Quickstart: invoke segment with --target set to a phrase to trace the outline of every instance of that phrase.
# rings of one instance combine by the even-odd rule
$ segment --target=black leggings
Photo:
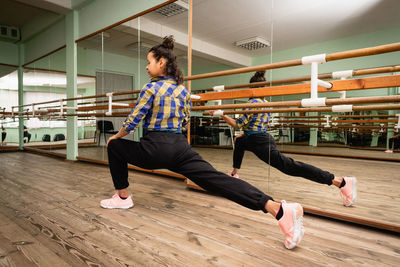
[[[28,138],[28,142],[30,142],[31,136],[32,135],[28,132],[24,132],[24,138],[27,137]]]
[[[389,139],[389,149],[396,149],[400,148],[400,138],[393,138]]]
[[[2,132],[2,138],[1,142],[4,142],[5,139],[7,134],[6,132]]]
[[[248,150],[252,152],[260,159],[266,163],[269,164],[284,173],[293,176],[299,176],[323,184],[331,185],[334,178],[334,175],[308,164],[294,160],[282,154],[276,147],[275,141],[271,135],[267,133],[260,133],[236,138],[234,153],[233,154],[233,167],[240,169],[245,150]]]
[[[259,210],[266,212],[265,207],[266,202],[272,198],[268,196],[253,186],[243,180],[237,179],[216,170],[196,152],[192,150],[184,135],[165,132],[150,132],[138,142],[123,139],[111,140],[108,146],[108,154],[109,166],[115,189],[123,189],[129,187],[127,163],[146,169],[167,169],[180,174],[186,177],[206,190],[220,195],[250,209]]]

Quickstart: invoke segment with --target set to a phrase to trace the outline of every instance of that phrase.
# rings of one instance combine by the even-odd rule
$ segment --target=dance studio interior
[[[0,149],[0,266],[366,266],[399,266],[400,258],[400,26],[399,0],[145,0],[2,0],[0,11],[0,122],[2,134]],[[261,210],[249,209],[218,194],[204,189],[186,177],[169,169],[148,169],[128,164],[129,190],[135,206],[128,209],[104,209],[99,202],[115,193],[109,165],[107,145],[109,138],[117,134],[145,91],[150,79],[147,69],[149,50],[161,43],[166,36],[173,36],[176,61],[184,76],[183,84],[190,93],[190,119],[183,134],[193,150],[220,172],[231,175],[237,138],[245,134],[245,130],[229,125],[224,118],[229,117],[236,121],[262,113],[269,117],[263,134],[276,144],[274,148],[287,158],[312,165],[340,177],[357,177],[352,206],[344,205],[338,188],[283,172],[251,151],[246,151],[237,177],[277,200],[302,204],[304,233],[300,244],[288,251],[276,218]],[[142,121],[135,130],[122,138],[138,143],[148,133]],[[261,71],[266,79],[253,85],[250,81],[254,74]],[[252,104],[254,99],[263,99],[262,103]]]

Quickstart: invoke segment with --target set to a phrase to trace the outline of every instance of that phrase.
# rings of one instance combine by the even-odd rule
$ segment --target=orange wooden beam
[[[303,84],[283,85],[279,86],[258,88],[230,91],[198,94],[202,98],[199,100],[193,100],[193,102],[197,101],[201,101],[244,98],[255,97],[278,96],[283,95],[310,94],[310,83],[305,83]],[[396,87],[400,86],[400,75],[393,75],[389,76],[372,77],[357,79],[341,80],[331,81],[334,86],[330,89],[319,86],[318,89],[318,93],[329,92],[359,90],[392,87]]]

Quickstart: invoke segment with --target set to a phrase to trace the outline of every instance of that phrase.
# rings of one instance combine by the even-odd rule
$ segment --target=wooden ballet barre
[[[382,126],[384,127],[378,126],[372,126],[363,125],[365,126],[359,125],[355,126],[349,125],[333,125],[329,127],[326,127],[322,125],[298,125],[284,124],[286,125],[274,126],[270,126],[267,128],[272,129],[293,128],[315,128],[328,130],[343,129],[352,129],[371,130],[390,129],[394,127]]]
[[[386,118],[397,117],[394,115],[384,115],[380,114],[374,115],[341,115],[331,114],[333,118],[360,118],[373,117],[382,118]],[[324,118],[324,116],[323,115],[319,115],[317,116],[277,116],[280,118],[302,118],[306,119],[317,118]]]
[[[32,104],[36,105],[40,105],[54,103],[59,103],[61,100],[65,102],[66,101],[70,101],[81,100],[85,99],[98,98],[107,97],[107,95],[105,94],[102,94],[98,95],[88,96],[72,98],[60,99],[42,102],[27,104],[15,106],[11,107],[14,108],[21,107],[32,106]],[[129,91],[119,92],[113,93],[114,96],[125,95],[129,94],[138,93],[140,92],[140,90],[137,90],[133,91]]]
[[[245,98],[256,97],[279,96],[302,94],[310,94],[310,83],[304,83],[302,84],[297,84],[268,87],[226,91],[220,92],[214,92],[198,94],[201,98],[201,101],[203,101]],[[392,75],[388,76],[369,77],[357,79],[338,80],[332,81],[333,87],[329,89],[322,87],[318,87],[318,92],[322,93],[325,92],[334,92],[355,90],[374,89],[378,88],[399,87],[400,85],[400,75]],[[198,100],[193,100],[194,102]]]
[[[296,60],[292,60],[274,63],[262,65],[234,69],[209,73],[200,74],[184,77],[184,80],[192,80],[208,78],[229,75],[251,72],[280,68],[298,66],[303,64],[301,58]],[[400,43],[395,43],[373,47],[358,49],[335,53],[327,54],[325,58],[326,62],[343,59],[381,54],[393,52],[400,51]]]
[[[380,120],[336,120],[330,122],[332,123],[395,123],[398,121],[395,119],[382,119]],[[325,120],[283,120],[279,120],[276,122],[281,123],[323,123],[327,121]]]
[[[275,109],[271,109],[273,108],[268,109],[246,110],[224,111],[223,113],[224,115],[237,114],[244,114],[267,113],[280,113],[303,112],[332,112],[332,107],[315,107],[313,108],[297,108]],[[377,105],[357,106],[353,106],[353,111],[357,111],[378,110],[396,110],[400,109],[400,104],[394,104],[390,105]],[[210,113],[208,112],[204,112],[203,115],[210,115]]]
[[[224,88],[227,89],[234,89],[245,88],[258,87],[272,85],[292,83],[298,82],[309,81],[312,76],[304,76],[302,77],[292,78],[261,82],[250,83],[235,85],[225,85]],[[400,64],[395,66],[390,66],[371,68],[365,69],[353,70],[352,76],[360,76],[374,74],[387,73],[391,73],[400,71]],[[328,73],[324,74],[319,74],[318,77],[320,79],[334,79],[332,73]],[[208,88],[204,89],[198,89],[192,91],[203,91],[201,90],[210,91],[214,91],[213,88]]]
[[[252,103],[236,104],[218,105],[196,106],[192,107],[192,111],[209,110],[227,109],[248,108],[275,107],[301,107],[301,100],[295,100],[293,101],[283,101],[260,103]],[[400,95],[395,95],[391,96],[383,96],[367,97],[363,97],[340,99],[341,98],[326,99],[326,104],[329,105],[352,104],[362,104],[383,103],[400,102]]]

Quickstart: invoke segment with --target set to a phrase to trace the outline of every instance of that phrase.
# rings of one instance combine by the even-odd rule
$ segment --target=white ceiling
[[[274,51],[284,50],[301,46],[389,28],[400,26],[400,0],[395,0],[193,0],[193,36],[228,49],[251,56],[257,56],[260,52],[252,52],[240,48],[236,48],[232,45],[237,41],[251,37],[260,36],[271,42]],[[187,15],[183,14],[178,16],[159,20],[163,25],[182,31],[187,31]],[[264,48],[260,53],[265,54]]]
[[[270,52],[272,48],[266,48],[254,51],[250,51],[233,46],[235,42],[249,37],[260,36],[271,42],[273,52],[350,36],[400,26],[399,12],[400,8],[400,0],[193,0],[193,55],[237,67],[248,65],[252,57],[266,54]],[[23,27],[30,23],[45,12],[55,14],[65,14],[71,4],[71,0],[1,0],[6,9],[0,9],[0,24]],[[153,11],[141,18],[141,37],[146,39],[148,43],[159,42],[160,37],[173,33],[177,40],[177,47],[182,55],[186,54],[188,19],[188,12],[170,17],[165,17]],[[106,39],[105,47],[108,51],[131,56],[136,53],[126,49],[127,45],[137,41],[138,26],[136,22],[126,23],[110,31],[110,38]],[[97,43],[84,45],[92,48],[101,47],[101,43]],[[89,0],[76,0],[75,2],[84,3]]]
[[[302,46],[395,27],[400,27],[399,11],[400,7],[400,0],[193,0],[193,55],[236,67],[249,65],[252,57],[263,55],[271,51],[275,52]],[[142,37],[159,43],[160,37],[173,33],[177,40],[177,46],[184,54],[188,41],[188,12],[170,17],[166,17],[154,12],[142,16],[140,28]],[[117,50],[123,53],[124,47],[133,42],[137,42],[138,24],[137,20],[118,26],[115,30],[123,32],[125,37],[121,38],[120,34],[113,33],[107,42],[107,48]],[[235,47],[234,42],[255,36],[259,36],[269,41],[273,47],[251,51],[241,48]],[[113,35],[117,37],[114,41]]]

